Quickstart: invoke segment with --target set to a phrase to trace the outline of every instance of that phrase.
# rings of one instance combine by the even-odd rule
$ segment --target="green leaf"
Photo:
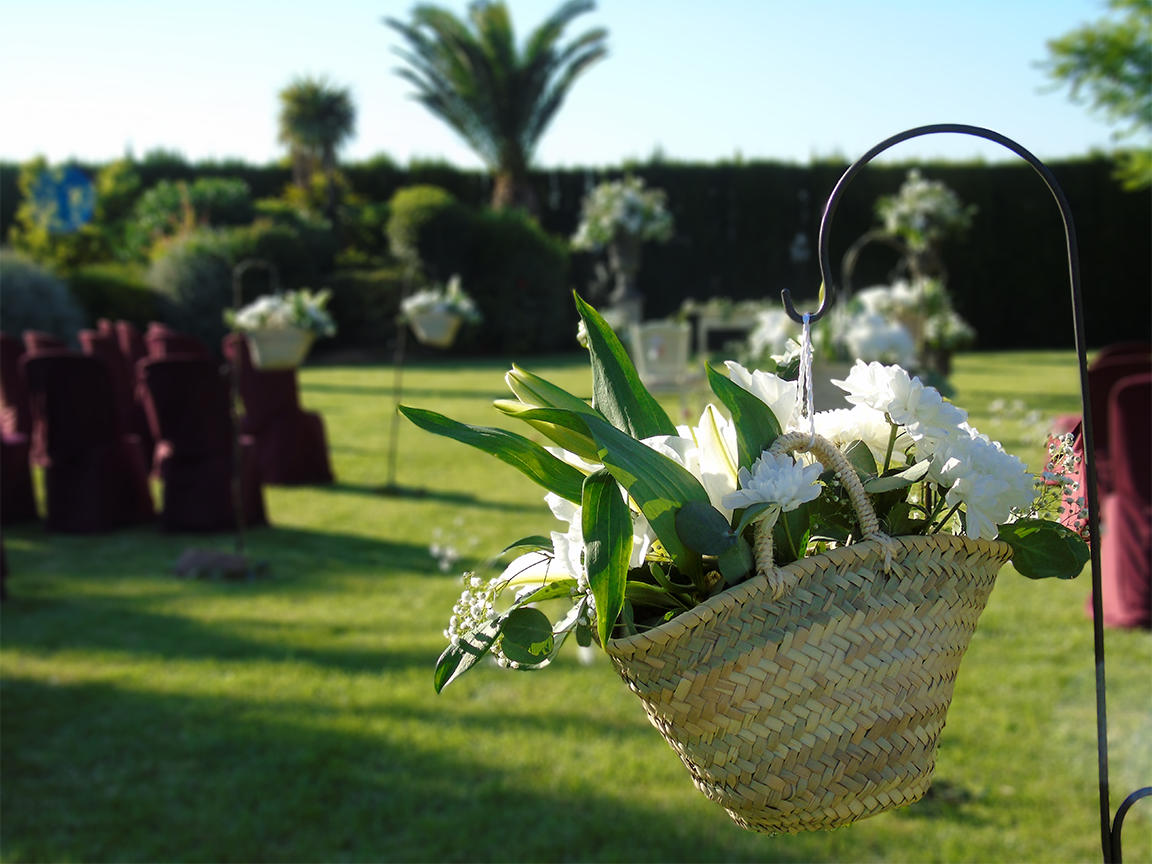
[[[743,534],[746,528],[760,517],[764,515],[767,510],[775,505],[771,502],[761,502],[750,506],[744,510],[741,518],[735,533],[739,535]]]
[[[672,594],[661,588],[647,583],[631,581],[627,583],[626,590],[627,599],[634,604],[664,609],[684,609],[684,604],[678,601]]]
[[[550,621],[544,613],[531,607],[520,607],[509,612],[502,628],[503,638],[501,642],[501,650],[508,659],[523,665],[538,665],[549,658],[552,652],[555,639]]]
[[[499,557],[512,551],[520,551],[522,554],[533,551],[546,551],[551,552],[553,549],[552,541],[550,537],[539,535],[534,535],[518,540],[504,548],[496,557]]]
[[[999,539],[1009,544],[1013,550],[1012,563],[1017,571],[1028,578],[1037,579],[1049,578],[1070,579],[1077,577],[1090,558],[1088,546],[1077,533],[1060,524],[1044,520],[1025,519],[999,527]]]
[[[516,602],[515,606],[520,606],[554,599],[570,597],[573,588],[578,584],[576,579],[568,577],[562,577],[555,581],[537,588],[524,596]]]
[[[458,645],[449,645],[439,658],[435,669],[434,686],[437,693],[473,666],[488,653],[500,631],[505,615],[498,615],[459,639]]]
[[[630,509],[620,493],[616,480],[607,470],[602,469],[591,475],[584,481],[582,508],[582,529],[585,545],[585,563],[597,611],[597,631],[602,645],[607,642],[623,607],[629,562],[631,557],[633,538]]]
[[[586,326],[593,374],[593,406],[614,426],[637,440],[658,435],[677,435],[675,425],[657,401],[643,385],[629,356],[611,328],[597,312],[574,292],[577,309]]]
[[[736,543],[718,557],[718,563],[720,571],[728,585],[734,585],[745,579],[755,564],[753,552],[749,543],[742,537],[737,537]]]
[[[889,471],[882,476],[866,480],[863,484],[864,490],[872,495],[910,487],[923,478],[927,474],[931,461],[925,460],[899,471]]]
[[[702,554],[719,556],[734,544],[736,537],[730,527],[727,519],[708,502],[702,501],[689,501],[682,506],[676,514],[675,521],[678,535],[686,547]]]
[[[810,518],[810,506],[806,503],[791,511],[782,512],[773,530],[773,541],[776,559],[785,564],[798,560],[804,556],[809,538]]]
[[[863,479],[874,478],[880,473],[870,448],[861,440],[850,442],[844,450],[845,457]]]
[[[594,413],[594,409],[587,402],[540,377],[513,364],[512,371],[507,374],[508,381],[514,393],[525,405],[546,408],[558,408],[581,413]]]
[[[779,422],[769,407],[757,397],[734,382],[714,368],[707,366],[706,371],[710,385],[715,394],[728,409],[736,426],[739,467],[750,468],[755,461],[782,434]]]
[[[584,474],[546,451],[543,447],[517,434],[500,429],[463,424],[431,411],[400,405],[399,411],[418,426],[428,431],[448,437],[474,447],[490,454],[519,470],[539,485],[572,502],[580,503]]]
[[[914,535],[922,534],[930,523],[921,507],[905,502],[898,502],[886,513],[886,521],[887,533],[891,536]]]
[[[499,400],[494,404],[497,409],[508,415],[524,421],[564,449],[594,463],[599,461],[598,447],[589,434],[587,425],[581,417],[581,413],[566,409],[536,408],[508,400]],[[588,414],[598,413],[589,409]]]
[[[625,434],[601,418],[587,416],[586,420],[592,435],[601,448],[601,460],[614,477],[628,492],[647,519],[667,552],[680,571],[698,584],[702,578],[699,555],[688,550],[681,541],[676,530],[675,515],[678,508],[692,500],[709,502],[708,495],[698,480],[679,464]]]

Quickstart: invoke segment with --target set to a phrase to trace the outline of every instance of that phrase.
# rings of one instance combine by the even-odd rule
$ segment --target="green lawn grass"
[[[179,580],[169,570],[189,544],[231,549],[231,536],[163,536],[150,527],[93,537],[48,535],[36,524],[5,529],[12,597],[0,609],[0,855],[2,861],[542,861],[1087,861],[1100,859],[1091,624],[1083,612],[1089,582],[1034,583],[1004,570],[960,672],[931,795],[924,802],[831,832],[772,837],[742,831],[701,794],[602,654],[585,666],[573,652],[538,674],[480,668],[436,696],[431,675],[462,571],[518,537],[554,528],[540,489],[500,462],[402,424],[396,481],[415,496],[384,497],[392,400],[390,367],[312,367],[301,374],[303,402],[324,415],[338,483],[330,487],[266,490],[272,527],[249,532],[248,552],[271,563],[271,576],[250,582]],[[1019,424],[992,423],[988,402],[1017,397],[1049,416],[1079,410],[1075,358],[1059,353],[961,355],[952,383],[975,424],[1036,466],[1040,452]],[[1108,666],[1113,805],[1152,780],[1152,635],[1109,631]],[[469,422],[516,427],[489,406],[504,394],[502,360],[416,364],[405,371],[406,401]],[[579,394],[591,393],[585,357],[539,359],[525,365]],[[1129,814],[1125,860],[1152,861],[1151,808],[1143,801]],[[428,547],[453,542],[465,557],[442,573]]]

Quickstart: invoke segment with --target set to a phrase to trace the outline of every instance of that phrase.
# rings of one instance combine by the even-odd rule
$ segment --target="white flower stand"
[[[313,332],[297,328],[267,329],[246,332],[245,334],[254,368],[267,371],[289,369],[299,367],[307,355],[315,336]]]

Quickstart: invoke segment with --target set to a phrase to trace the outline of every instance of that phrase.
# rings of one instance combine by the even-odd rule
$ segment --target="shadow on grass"
[[[391,490],[383,485],[372,485],[338,482],[328,486],[318,487],[313,491],[334,494],[347,493],[382,498],[414,499],[459,507],[538,513],[544,512],[545,505],[541,502],[515,502],[484,500],[469,493],[429,489],[422,487],[399,484]]]
[[[5,860],[244,861],[309,860],[405,861],[670,860],[822,860],[819,839],[746,837],[708,812],[670,813],[618,793],[560,783],[523,765],[510,768],[463,748],[437,748],[434,738],[405,741],[402,721],[371,733],[366,716],[362,728],[331,727],[325,706],[242,705],[226,698],[133,692],[107,684],[53,685],[25,680],[3,681],[4,711],[0,738],[5,792],[0,807]],[[531,724],[567,729],[575,718],[531,716]],[[624,735],[628,743],[652,732],[639,726]]]

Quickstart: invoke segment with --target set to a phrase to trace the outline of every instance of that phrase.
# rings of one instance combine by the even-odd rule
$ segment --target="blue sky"
[[[990,127],[1048,160],[1110,148],[1110,129],[1059,90],[1051,91],[1036,62],[1046,57],[1045,42],[1105,13],[1098,0],[601,0],[595,12],[577,19],[570,34],[598,24],[610,31],[610,56],[581,79],[537,150],[541,167],[618,165],[623,159],[648,157],[658,147],[670,158],[710,162],[735,156],[805,163],[814,157],[857,156],[876,142],[908,127],[951,121]],[[358,134],[342,155],[356,161],[384,151],[399,161],[438,157],[469,168],[480,163],[451,131],[408,97],[410,86],[395,75],[397,34],[380,23],[383,16],[406,18],[412,0],[201,0],[194,4],[153,0],[4,0],[0,13],[6,41],[0,56],[0,80],[6,81],[0,159],[14,161],[41,154],[56,162],[71,157],[98,162],[160,148],[181,152],[190,159],[233,158],[264,164],[284,155],[276,140],[277,92],[299,74],[323,74],[352,91],[358,111]],[[935,136],[899,145],[888,153],[892,159],[1013,159],[996,145],[962,136]],[[509,0],[518,33],[524,34],[559,5],[559,0]],[[464,0],[447,0],[440,4],[463,14]]]

